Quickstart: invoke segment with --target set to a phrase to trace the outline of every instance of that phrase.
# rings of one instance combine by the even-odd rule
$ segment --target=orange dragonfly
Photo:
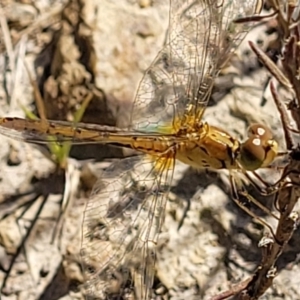
[[[33,143],[49,143],[49,138],[58,142],[69,141],[75,144],[102,143],[131,148],[145,154],[121,160],[109,167],[96,184],[85,209],[83,228],[83,237],[81,253],[86,284],[86,295],[94,299],[103,299],[112,297],[116,292],[113,287],[116,279],[121,277],[120,290],[131,290],[137,299],[151,299],[155,271],[156,247],[164,219],[166,204],[175,166],[177,160],[198,169],[220,169],[237,170],[243,173],[267,166],[273,161],[277,154],[277,144],[268,128],[259,124],[254,124],[250,127],[248,139],[244,142],[240,142],[224,130],[210,125],[202,120],[216,76],[249,31],[249,24],[240,24],[232,22],[238,18],[251,16],[258,12],[261,2],[256,0],[243,1],[237,0],[188,0],[184,1],[170,0],[170,20],[167,43],[146,72],[138,88],[131,117],[131,125],[128,129],[89,124],[41,120],[28,120],[16,118],[0,118],[0,133],[9,137]]]

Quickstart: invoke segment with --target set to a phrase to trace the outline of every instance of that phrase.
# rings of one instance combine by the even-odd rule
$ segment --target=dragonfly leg
[[[188,211],[190,210],[191,204],[191,200],[189,199],[187,199],[187,205],[184,210],[183,214],[179,222],[177,229],[178,232],[182,226],[184,222],[184,220],[187,216]]]
[[[256,172],[250,172],[266,187],[263,190],[249,174],[245,172],[244,174],[253,186],[258,190],[261,195],[266,196],[271,196],[277,194],[277,192],[290,186],[299,186],[299,184],[283,180],[292,174],[299,174],[299,170],[290,170],[287,172],[283,172],[283,173],[279,179],[274,183],[273,184],[269,184],[262,179]],[[277,211],[281,213],[281,211],[278,206],[278,199],[276,196],[275,200],[274,205]]]
[[[251,171],[251,174],[255,176],[255,178],[264,186],[262,187],[258,184],[256,180],[255,180],[250,176],[248,172],[245,172],[243,173],[248,180],[254,187],[262,196],[271,196],[275,194],[278,190],[278,184],[280,183],[281,179],[277,181],[273,184],[270,184],[264,180],[261,176],[254,171]]]
[[[244,196],[251,202],[261,209],[266,213],[272,216],[276,219],[278,219],[279,218],[275,215],[268,209],[247,193],[244,191],[239,191],[237,187],[236,181],[232,174],[230,174],[230,181],[232,193],[232,197],[235,203],[243,210],[249,215],[268,228],[273,236],[275,236],[275,234],[272,228],[268,223],[258,216],[248,208],[240,201],[239,196],[239,195],[243,195]]]

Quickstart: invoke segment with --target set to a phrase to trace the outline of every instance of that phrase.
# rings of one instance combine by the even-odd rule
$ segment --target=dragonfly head
[[[268,166],[276,158],[278,151],[278,144],[273,138],[273,134],[269,128],[261,124],[252,124],[248,130],[248,138],[245,142],[240,145],[240,150],[239,161],[241,165],[245,170],[249,171],[253,171],[259,168]]]

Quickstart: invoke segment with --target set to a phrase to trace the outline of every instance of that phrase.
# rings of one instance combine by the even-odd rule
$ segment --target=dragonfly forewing
[[[170,17],[168,34],[165,45],[146,72],[140,83],[136,96],[133,108],[131,126],[140,130],[153,130],[153,128],[168,127],[170,132],[175,132],[181,127],[191,123],[200,121],[208,102],[214,81],[220,69],[229,59],[250,29],[251,23],[233,23],[236,19],[253,15],[257,10],[257,0],[242,1],[238,0],[228,0],[216,1],[212,0],[200,1],[190,0],[186,1],[170,0]]]

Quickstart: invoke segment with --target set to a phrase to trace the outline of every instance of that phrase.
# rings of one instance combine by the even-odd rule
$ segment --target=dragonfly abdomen
[[[111,136],[107,138],[106,143],[108,143],[123,147],[127,147],[147,154],[158,156],[162,156],[169,151],[169,149],[174,147],[171,139],[160,137],[152,136],[154,137],[135,136],[133,135],[129,137],[120,136]]]
[[[154,155],[166,152],[172,145],[174,137],[170,136],[166,137],[153,133],[144,133],[136,131],[132,131],[115,127],[92,124],[76,123],[78,124],[62,121],[34,120],[28,120],[17,118],[0,118],[0,129],[1,133],[10,137],[19,138],[28,142],[41,143],[55,142],[60,143],[67,141],[69,141],[75,144],[100,143],[103,144],[111,144],[122,147],[126,147],[146,153]]]

